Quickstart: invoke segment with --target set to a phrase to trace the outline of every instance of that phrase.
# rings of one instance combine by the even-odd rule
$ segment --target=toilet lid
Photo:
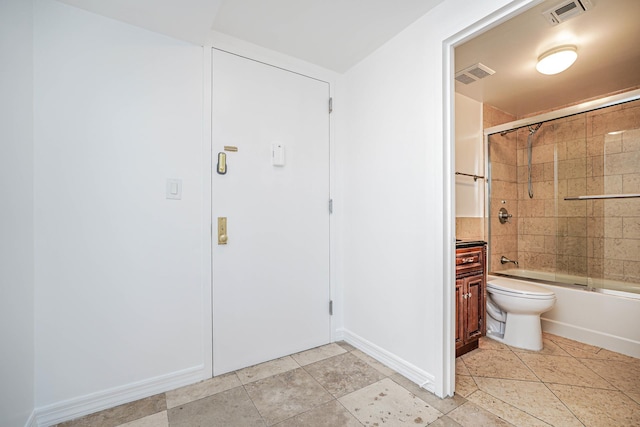
[[[493,279],[487,283],[487,289],[507,293],[518,295],[535,297],[539,298],[544,297],[550,298],[554,296],[553,292],[543,287],[538,286],[525,282],[506,279]]]

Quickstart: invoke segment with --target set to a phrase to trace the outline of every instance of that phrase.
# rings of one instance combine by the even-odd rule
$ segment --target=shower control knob
[[[503,224],[507,222],[510,222],[511,217],[512,219],[512,214],[509,214],[507,210],[504,207],[500,209],[498,213],[498,218],[501,224]]]

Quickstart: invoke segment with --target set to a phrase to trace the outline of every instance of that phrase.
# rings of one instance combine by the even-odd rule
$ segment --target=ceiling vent
[[[492,75],[496,72],[483,64],[477,63],[460,71],[456,73],[455,78],[458,81],[464,84],[469,84],[486,77]]]
[[[581,14],[592,8],[593,5],[591,0],[567,0],[547,10],[542,13],[546,20],[552,25],[557,25],[565,21]]]

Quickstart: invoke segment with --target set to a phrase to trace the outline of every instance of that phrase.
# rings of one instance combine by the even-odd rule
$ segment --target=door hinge
[[[329,213],[332,214],[333,212],[333,199],[330,199],[329,202]]]
[[[331,96],[329,99],[329,114],[331,114],[333,110],[333,99]]]
[[[333,302],[331,299],[329,302],[329,314],[332,315],[333,315]]]

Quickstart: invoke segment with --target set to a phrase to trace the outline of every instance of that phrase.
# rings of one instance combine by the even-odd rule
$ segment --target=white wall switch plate
[[[166,199],[170,199],[179,200],[182,198],[182,180],[178,179],[166,179]]]

